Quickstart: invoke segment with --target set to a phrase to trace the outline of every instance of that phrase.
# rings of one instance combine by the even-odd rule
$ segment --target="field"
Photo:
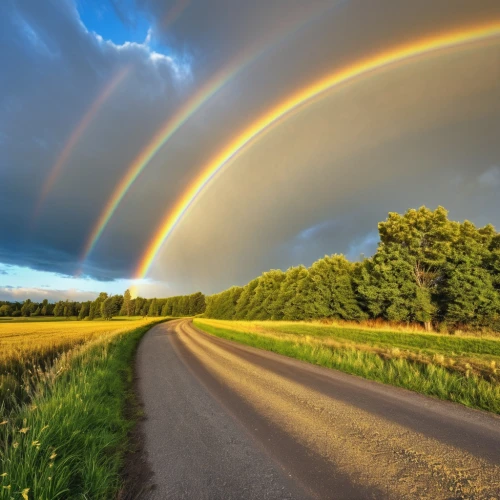
[[[127,321],[121,320],[107,321],[36,321],[0,323],[0,469],[0,499],[21,498],[109,498],[115,495],[120,483],[120,466],[131,422],[125,418],[124,409],[129,394],[131,379],[131,362],[137,343],[145,332],[160,320],[142,319]]]
[[[496,338],[485,338],[371,329],[361,329],[350,326],[335,326],[302,322],[241,321],[212,320],[203,318],[193,320],[196,326],[211,334],[313,363],[382,382],[406,388],[443,399],[448,399],[472,407],[500,413],[500,340]]]

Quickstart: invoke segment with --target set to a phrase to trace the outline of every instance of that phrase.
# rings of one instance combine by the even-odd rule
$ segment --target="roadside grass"
[[[83,498],[104,499],[115,497],[120,485],[120,472],[127,443],[127,434],[134,423],[127,419],[124,413],[124,406],[131,390],[132,376],[132,359],[139,341],[150,327],[166,319],[138,322],[137,327],[130,322],[127,329],[117,329],[95,337],[59,354],[46,372],[31,373],[33,377],[41,380],[32,384],[35,389],[31,394],[29,404],[20,404],[7,410],[4,405],[0,412],[0,499],[22,498],[27,499]]]
[[[0,323],[0,400],[6,409],[27,402],[40,384],[50,382],[50,368],[58,357],[79,345],[86,343],[98,337],[111,335],[125,330],[129,330],[135,326],[141,326],[151,321],[142,319],[134,322],[115,320],[108,321],[93,321],[89,322],[59,321]]]
[[[500,357],[500,341],[465,337],[445,337],[435,334],[356,330],[308,323],[212,320],[203,318],[194,320],[195,326],[213,335],[268,350],[325,367],[332,368],[373,380],[401,387],[432,396],[500,414],[500,372],[497,361]]]

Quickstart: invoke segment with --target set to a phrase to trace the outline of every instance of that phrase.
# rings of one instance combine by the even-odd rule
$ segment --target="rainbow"
[[[87,239],[80,258],[80,264],[84,263],[97,243],[100,237],[120,203],[139,175],[163,146],[177,131],[185,123],[196,113],[199,108],[213,96],[233,78],[245,68],[263,54],[269,42],[276,43],[276,36],[271,40],[262,40],[247,49],[228,66],[224,68],[213,77],[204,85],[172,116],[165,121],[142,151],[136,156],[115,188],[100,214]],[[281,37],[286,38],[294,34],[299,27],[316,19],[326,11],[331,10],[332,6],[313,13],[305,22],[294,18],[278,33]],[[333,6],[341,5],[342,0]]]
[[[115,74],[94,100],[91,105],[69,137],[64,146],[43,185],[35,210],[35,220],[38,216],[42,206],[53,187],[63,168],[75,147],[103,105],[131,70],[131,66],[126,66]]]
[[[331,90],[358,78],[390,66],[443,50],[500,36],[500,20],[485,25],[470,27],[418,40],[372,56],[336,71],[302,89],[278,104],[254,122],[235,138],[203,168],[199,175],[188,188],[172,209],[168,211],[140,261],[135,274],[135,279],[143,279],[147,274],[156,256],[181,219],[203,190],[225,166],[262,134],[294,111]]]
[[[177,0],[173,6],[169,9],[161,25],[161,31],[163,31],[168,27],[174,23],[183,13],[189,5],[191,0]]]

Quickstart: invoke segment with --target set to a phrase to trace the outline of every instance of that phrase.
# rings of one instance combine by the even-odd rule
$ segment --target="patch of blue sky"
[[[81,21],[90,32],[94,32],[99,35],[105,40],[109,40],[118,45],[128,42],[143,43],[146,39],[151,26],[149,21],[143,13],[136,9],[132,0],[110,0],[106,1],[92,0],[78,0],[77,6]]]

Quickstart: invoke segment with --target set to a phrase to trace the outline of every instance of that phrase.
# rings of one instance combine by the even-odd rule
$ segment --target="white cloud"
[[[84,301],[89,300],[93,300],[98,296],[98,292],[90,292],[77,289],[58,290],[42,288],[22,287],[14,287],[7,286],[3,287],[0,287],[0,300],[17,301],[23,301],[29,298],[30,299],[36,302],[46,299],[51,302],[61,300]]]
[[[500,187],[500,166],[492,166],[478,177],[478,181],[481,186],[486,187]]]

